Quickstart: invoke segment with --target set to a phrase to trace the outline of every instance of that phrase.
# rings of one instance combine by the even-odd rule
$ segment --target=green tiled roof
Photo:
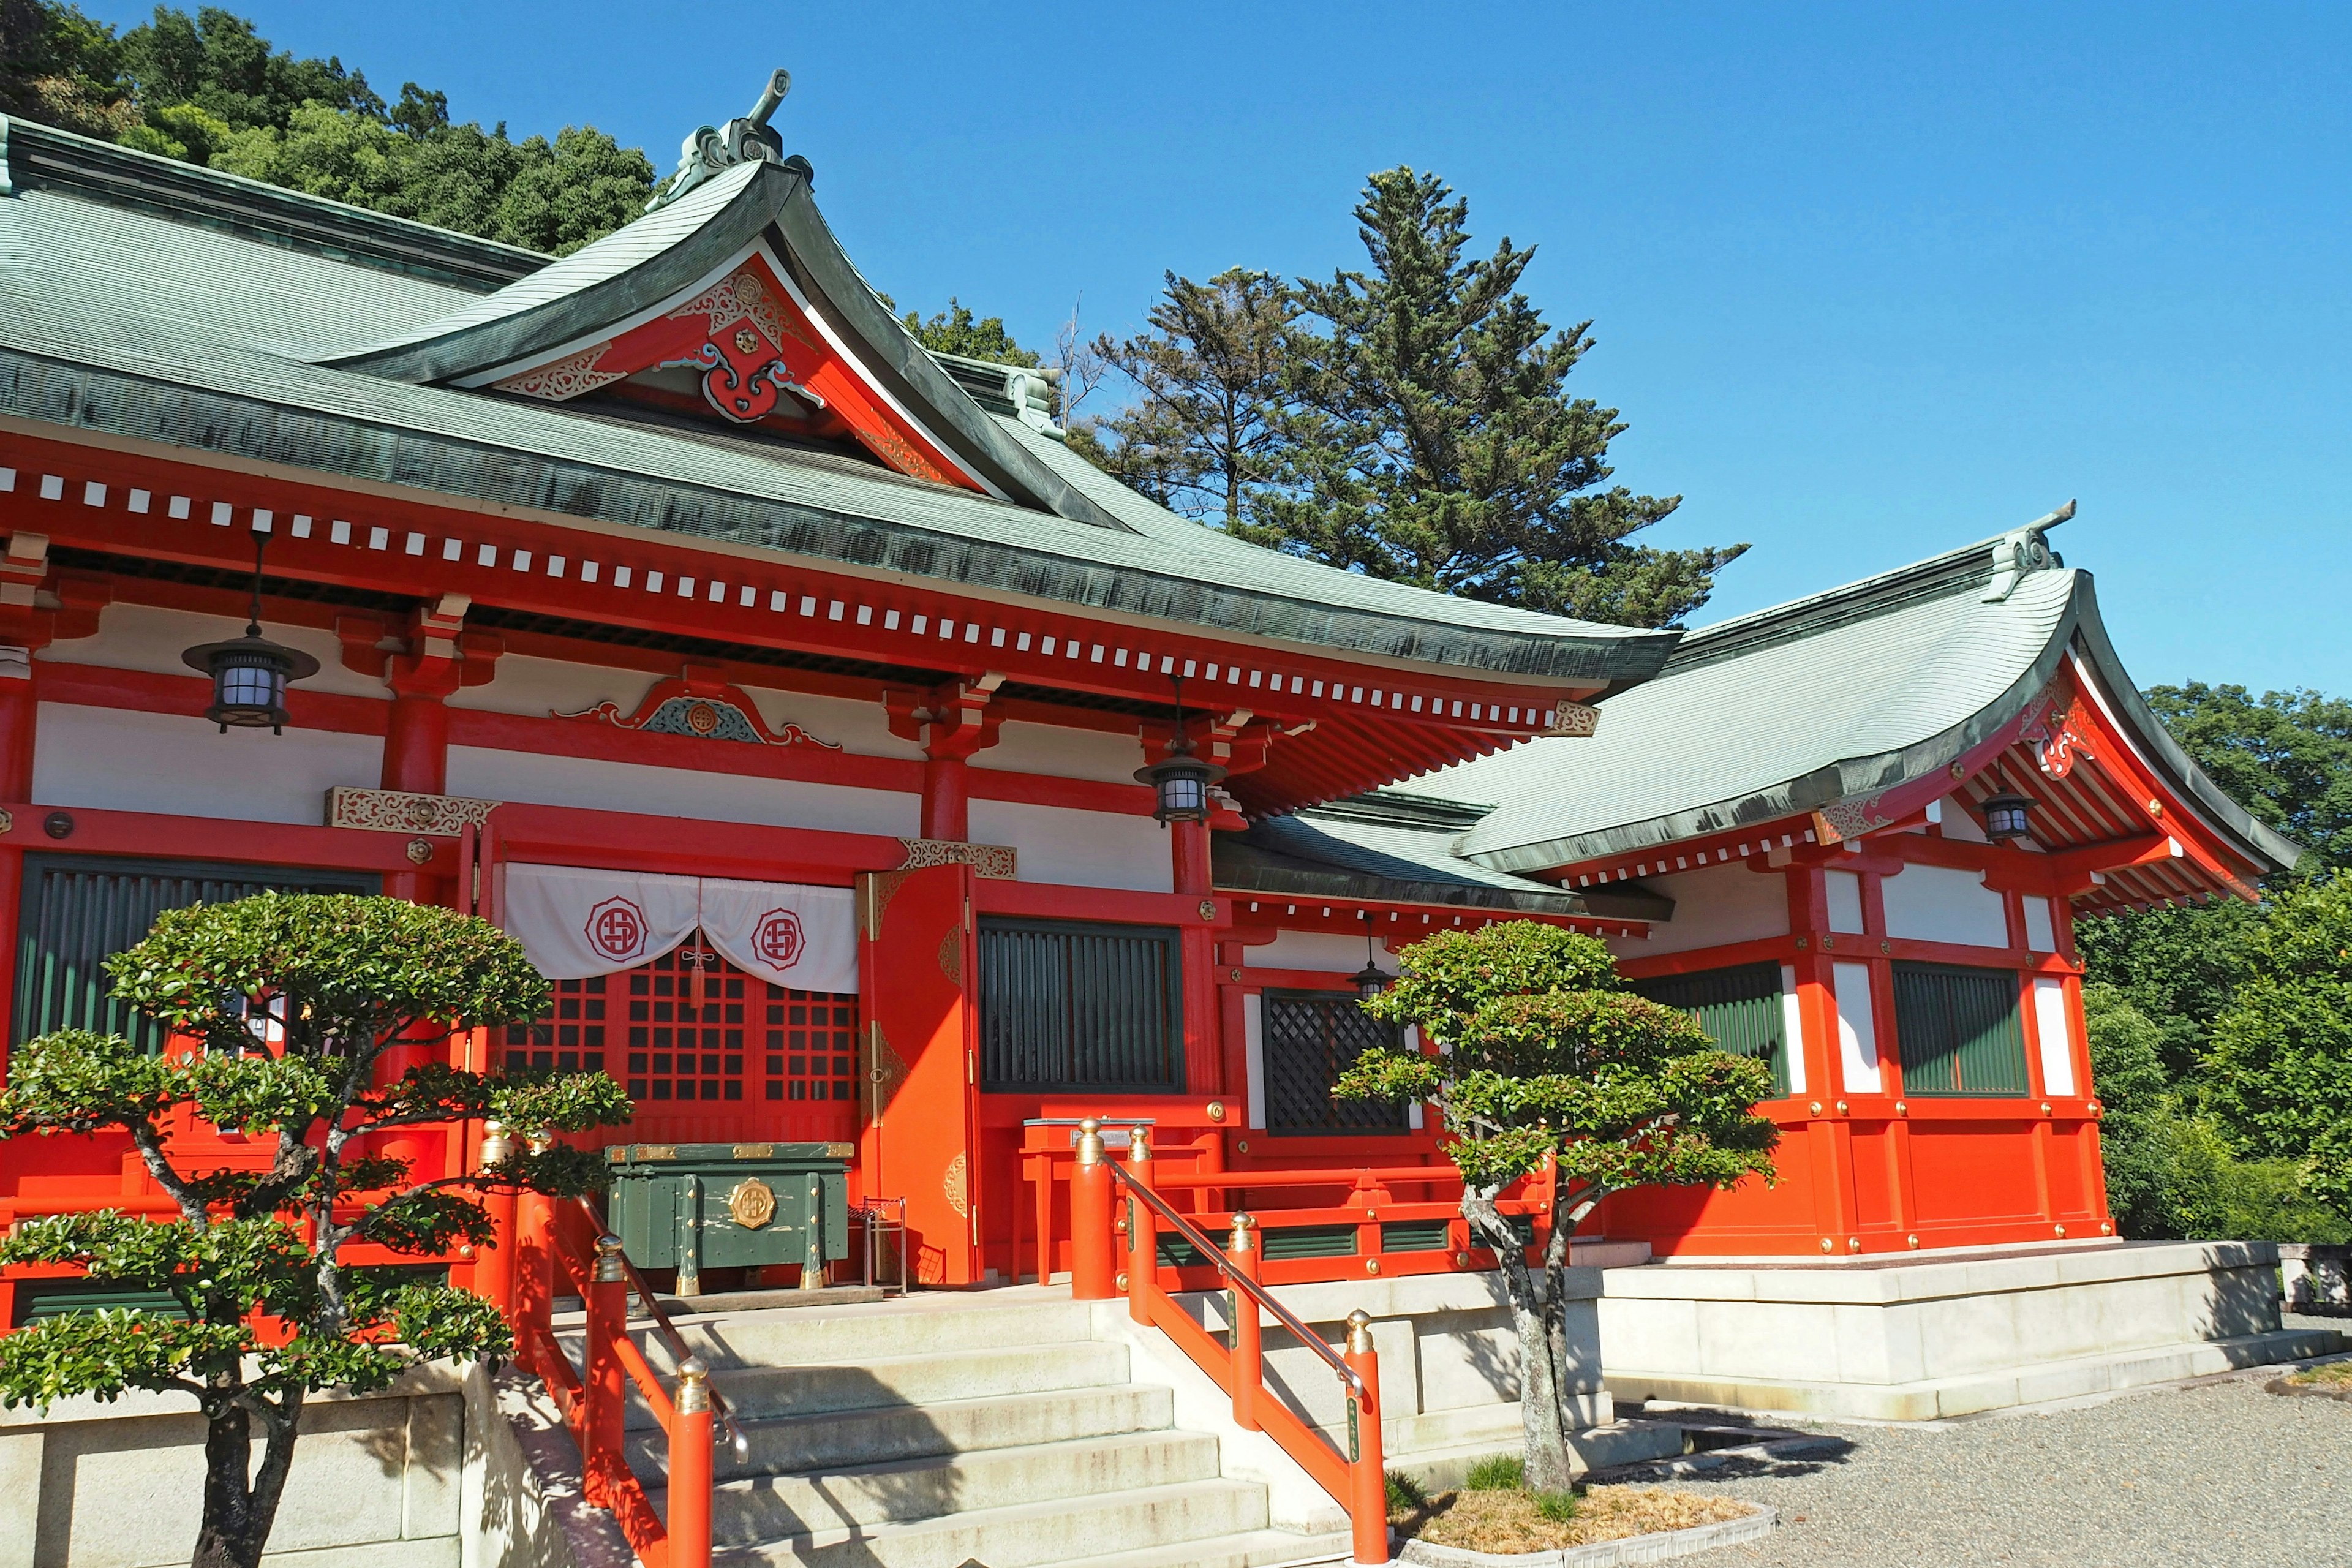
[[[1458,853],[1496,871],[1528,873],[1674,842],[1868,795],[1936,773],[2010,721],[2045,689],[2071,647],[2083,658],[2142,743],[2257,861],[2291,865],[2296,847],[2254,821],[2188,760],[2140,700],[2105,638],[2088,573],[2066,568],[2043,544],[2041,531],[2071,512],[1866,581],[1688,634],[1656,679],[1603,700],[1597,734],[1586,740],[1545,740],[1439,771],[1416,787],[1496,805],[1459,842]]]
[[[183,222],[166,216],[184,166],[50,132],[15,128],[17,152],[37,141],[48,163],[9,154],[16,195],[0,196],[0,416],[545,512],[773,550],[814,562],[903,574],[1013,599],[1073,605],[1319,651],[1539,679],[1628,684],[1654,673],[1677,636],[1591,624],[1452,598],[1248,547],[1156,508],[1015,420],[982,412],[901,331],[898,374],[940,402],[1068,504],[1045,510],[905,479],[869,463],[750,435],[360,374],[313,361],[364,342],[432,336],[434,323],[478,318],[475,289],[400,270],[376,256],[413,250],[499,261],[461,237],[316,202],[307,233],[258,237],[205,214],[236,208],[239,190],[270,213],[310,200],[205,172],[205,212]],[[822,229],[803,182],[786,169],[760,164],[740,186],[712,181],[713,201],[784,182],[783,211]],[[836,306],[897,327],[843,259],[840,276],[814,278]],[[115,171],[106,189],[55,174],[84,153]],[[141,204],[122,195],[148,164],[159,184]],[[840,253],[810,231],[802,236],[819,262]],[[700,190],[663,212],[694,215]]]

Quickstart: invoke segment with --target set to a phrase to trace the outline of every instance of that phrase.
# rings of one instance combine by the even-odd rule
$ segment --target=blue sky
[[[819,202],[867,278],[910,307],[960,298],[1041,343],[1081,300],[1088,330],[1138,323],[1166,268],[1200,277],[1234,264],[1322,275],[1361,258],[1348,213],[1365,172],[1402,163],[1441,172],[1469,199],[1475,237],[1538,245],[1528,291],[1557,323],[1593,318],[1600,344],[1576,379],[1633,424],[1614,450],[1625,483],[1686,498],[1654,542],[1752,541],[1700,620],[1764,605],[1997,532],[2078,497],[2081,515],[2053,537],[2071,563],[2092,568],[2121,652],[2143,685],[2198,679],[2352,691],[2347,591],[2352,146],[2352,7],[2128,5],[1767,7],[1749,5],[647,6],[588,0],[340,5],[253,0],[235,5],[282,47],[340,56],[390,97],[406,78],[448,92],[453,113],[530,132],[584,120],[651,151],[665,173],[690,127],[744,111],[770,66],[795,75],[778,125],[816,168]],[[99,3],[92,13],[128,24],[137,9]]]

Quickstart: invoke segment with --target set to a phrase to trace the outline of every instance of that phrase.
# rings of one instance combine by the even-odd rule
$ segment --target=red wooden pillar
[[[26,803],[31,795],[37,708],[34,665],[27,648],[22,672],[0,666],[0,802]],[[5,840],[0,840],[0,1006],[12,1006],[24,866],[23,838],[34,824],[20,819]],[[13,1031],[0,1031],[0,1074],[5,1073]]]
[[[1842,1251],[1855,1230],[1857,1212],[1849,1131],[1842,1118],[1824,1117],[1822,1110],[1844,1090],[1839,1048],[1841,1020],[1834,987],[1833,954],[1823,951],[1822,939],[1829,934],[1826,880],[1821,866],[1799,863],[1785,870],[1790,930],[1796,947],[1790,958],[1799,996],[1807,1088],[1803,1098],[1810,1114],[1804,1142],[1812,1165],[1815,1194],[1815,1226],[1827,1252]]]
[[[931,754],[924,767],[920,830],[924,838],[961,841],[969,837],[968,763],[965,756],[950,752]]]

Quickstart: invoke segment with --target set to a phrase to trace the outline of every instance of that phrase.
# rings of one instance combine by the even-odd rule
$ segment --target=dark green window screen
[[[20,1042],[57,1029],[79,1028],[122,1036],[150,1052],[161,1047],[163,1030],[111,998],[102,961],[143,939],[157,915],[171,909],[234,900],[265,891],[375,893],[381,884],[373,874],[331,872],[185,861],[37,855],[26,856],[13,1015],[14,1041]]]
[[[1776,1096],[1786,1096],[1790,1091],[1780,965],[1769,962],[1692,973],[1629,981],[1629,989],[1649,999],[1689,1013],[1723,1051],[1762,1058],[1770,1068]]]
[[[1172,929],[1063,921],[983,919],[978,935],[983,1087],[991,1090],[1087,1089],[1134,1092],[1179,1092],[1183,1086],[1180,945]]]
[[[2011,972],[1904,963],[1894,964],[1896,1026],[1905,1091],[1909,1097],[2012,1097],[2028,1093],[2018,975]]]
[[[1339,1077],[1367,1048],[1396,1043],[1395,1031],[1360,1010],[1354,992],[1265,992],[1261,994],[1261,1035],[1267,1132],[1277,1135],[1408,1131],[1410,1112],[1404,1103],[1373,1100],[1335,1100],[1330,1090]]]

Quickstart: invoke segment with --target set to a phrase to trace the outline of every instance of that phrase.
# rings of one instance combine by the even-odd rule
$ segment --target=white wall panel
[[[969,803],[970,838],[974,842],[1013,846],[1018,850],[1020,880],[1157,892],[1172,891],[1173,866],[1169,832],[1150,817],[974,799]]]
[[[919,827],[919,795],[830,784],[655,767],[639,764],[453,745],[449,750],[447,786],[450,795],[646,815],[824,830],[914,837]]]
[[[1833,965],[1833,987],[1839,1017],[1841,1075],[1844,1090],[1856,1093],[1879,1093],[1883,1084],[1877,1047],[1869,965],[1862,963],[1838,963]]]
[[[1789,934],[1787,888],[1783,876],[1752,870],[1742,861],[1696,870],[1647,878],[1643,884],[1676,902],[1672,921],[1652,925],[1648,938],[1609,938],[1611,950],[1622,957],[1649,956]]]
[[[41,702],[38,711],[33,797],[37,804],[316,826],[324,824],[326,792],[335,786],[375,787],[381,779],[382,742],[378,737],[289,728],[283,735],[234,728],[226,734],[199,718]],[[186,853],[203,855],[202,842],[190,842]]]
[[[2054,1096],[2072,1096],[2075,1091],[2072,1042],[2063,984],[2055,978],[2037,977],[2032,982],[2033,1016],[2042,1067],[2043,1094]]]
[[[104,608],[98,636],[53,643],[35,655],[42,662],[62,662],[196,678],[180,656],[188,647],[241,637],[244,618],[206,615],[145,605],[116,604]],[[298,689],[389,700],[390,692],[382,680],[347,669],[341,663],[340,642],[331,630],[269,622],[264,625],[265,635],[273,640],[311,654],[321,661],[320,672],[300,682]]]
[[[1835,869],[1824,872],[1830,931],[1839,933],[1863,934],[1865,930],[1862,897],[1861,879],[1858,873]]]
[[[1284,931],[1270,943],[1246,949],[1250,967],[1319,971],[1346,974],[1360,971],[1366,963],[1366,938],[1357,931],[1344,934]],[[1396,957],[1381,949],[1378,936],[1372,942],[1375,966],[1393,974],[1398,965]]]
[[[1248,1100],[1247,1124],[1252,1130],[1263,1130],[1266,1124],[1263,1032],[1263,1012],[1261,997],[1255,992],[1244,995],[1246,1089]]]
[[[1784,964],[1780,967],[1784,1039],[1790,1092],[1793,1095],[1806,1092],[1805,1043],[1802,1016],[1793,966]]]
[[[1139,736],[1008,721],[1002,726],[995,744],[974,754],[971,763],[976,768],[1129,784],[1136,784],[1134,774],[1145,761]]]
[[[2026,896],[2021,900],[2029,950],[2036,952],[2052,953],[2058,952],[2052,900],[2039,896]]]
[[[535,717],[583,712],[603,702],[614,702],[625,716],[633,714],[662,677],[642,671],[508,654],[498,661],[491,682],[462,689],[448,699],[449,706]],[[818,739],[858,754],[920,759],[921,748],[889,732],[887,713],[879,703],[752,687],[744,690],[771,731],[793,722]]]
[[[2002,896],[1984,887],[1981,872],[1913,864],[1897,875],[1883,879],[1880,885],[1888,933],[1895,938],[2004,949],[2009,942]]]

